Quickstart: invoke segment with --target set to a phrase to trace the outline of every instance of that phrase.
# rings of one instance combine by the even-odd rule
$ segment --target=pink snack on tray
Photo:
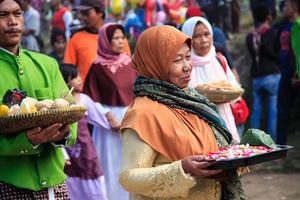
[[[209,160],[220,160],[238,158],[247,157],[256,155],[273,151],[273,149],[271,149],[265,146],[250,146],[249,144],[243,145],[245,144],[241,145],[232,145],[224,148],[220,148],[219,151],[215,152],[212,152],[208,153],[206,159]]]

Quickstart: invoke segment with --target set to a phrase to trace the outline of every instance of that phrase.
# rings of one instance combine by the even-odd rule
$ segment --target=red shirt
[[[65,23],[63,19],[63,15],[68,11],[68,8],[64,7],[59,8],[53,15],[52,20],[52,25],[53,27],[58,28],[63,31],[66,31]]]

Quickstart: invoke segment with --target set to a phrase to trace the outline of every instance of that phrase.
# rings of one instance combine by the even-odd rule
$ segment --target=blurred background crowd
[[[110,22],[115,22],[122,26],[125,33],[126,41],[122,51],[129,55],[133,55],[136,42],[142,32],[149,27],[163,24],[173,26],[181,30],[182,26],[189,18],[197,16],[205,17],[212,26],[213,38],[215,48],[225,56],[229,66],[238,83],[243,85],[244,81],[239,68],[241,63],[231,56],[233,52],[246,53],[238,49],[242,46],[236,46],[234,50],[228,46],[228,42],[237,39],[236,35],[241,32],[240,21],[243,12],[250,10],[252,19],[251,26],[239,44],[246,47],[248,52],[246,56],[250,67],[251,86],[245,89],[250,89],[251,93],[251,100],[245,98],[250,110],[250,117],[241,123],[236,123],[239,136],[243,135],[245,123],[247,128],[262,128],[279,144],[287,144],[291,111],[293,102],[299,102],[299,72],[297,73],[300,57],[298,48],[300,35],[300,22],[299,18],[300,14],[299,1],[293,0],[276,1],[270,0],[158,0],[23,0],[23,4],[25,24],[22,45],[26,49],[47,54],[56,59],[59,64],[67,63],[76,66],[79,70],[80,76],[86,88],[91,87],[94,80],[98,80],[96,75],[88,75],[91,67],[100,51],[105,52],[105,49],[98,49],[98,43],[103,42],[98,34],[101,27]],[[108,104],[104,98],[99,100],[93,95],[95,91],[84,92],[97,102],[109,105],[112,111],[114,107],[127,106],[128,102],[121,102],[114,103],[114,97],[112,93]],[[114,176],[106,175],[114,167],[114,163],[107,164],[110,159],[117,159],[113,155],[109,155],[107,160],[101,153],[100,157],[103,169],[104,175],[112,180]],[[115,121],[121,122],[123,110],[122,115],[118,116],[118,111],[114,114],[118,119],[106,115],[108,122],[107,127],[118,131],[119,124]],[[105,84],[105,78],[99,80],[103,85],[95,86],[96,89],[119,91],[122,85],[110,86]],[[113,188],[118,186],[110,186],[110,183],[106,183],[106,187],[112,187],[107,190],[109,199],[118,199],[118,193],[112,194]],[[94,135],[93,140],[96,145],[97,152],[107,151],[108,147],[101,147]],[[128,72],[132,81],[135,76]],[[115,176],[113,182],[119,182]],[[114,69],[110,69],[115,77]],[[74,72],[74,79],[78,72]],[[264,124],[260,123],[265,119]],[[110,42],[113,38],[108,38]]]
[[[236,64],[232,58],[227,42],[240,32],[240,20],[242,12],[250,9],[253,20],[253,25],[243,44],[247,45],[251,66],[251,76],[253,80],[258,77],[275,74],[275,78],[271,76],[272,80],[276,79],[277,86],[264,85],[254,86],[253,101],[253,114],[251,118],[251,127],[259,128],[262,114],[260,93],[258,88],[267,87],[272,90],[278,88],[277,93],[271,95],[270,91],[265,92],[269,103],[269,120],[266,127],[275,140],[278,135],[276,130],[277,112],[280,117],[278,131],[283,133],[279,135],[279,143],[286,144],[285,132],[287,132],[288,108],[289,103],[293,98],[289,95],[295,93],[290,90],[299,84],[296,74],[297,56],[295,57],[292,50],[290,34],[292,26],[298,16],[297,1],[253,0],[248,1],[236,0],[106,0],[102,1],[96,0],[23,0],[25,28],[22,44],[27,49],[48,54],[56,59],[59,64],[66,63],[73,64],[79,68],[81,77],[84,81],[90,67],[96,56],[98,30],[104,23],[115,22],[123,26],[127,40],[126,45],[128,56],[133,53],[136,41],[141,33],[150,26],[166,24],[180,29],[184,22],[191,17],[200,16],[207,18],[213,29],[214,46],[225,56],[230,67],[238,82],[240,82]],[[270,27],[275,31],[272,36],[267,36],[268,45],[272,51],[261,56],[257,49],[259,49],[261,33]],[[243,127],[238,126],[240,136],[243,131]],[[267,59],[256,62],[259,56]],[[257,67],[263,62],[264,67]],[[277,105],[277,96],[279,101]]]
[[[240,15],[243,4],[241,0],[152,0],[105,0],[98,6],[105,14],[104,23],[109,22],[116,22],[123,25],[130,41],[137,39],[140,33],[148,27],[152,26],[165,24],[174,26],[179,28],[188,18],[195,16],[206,16],[211,24],[219,28],[224,32],[226,39],[230,39],[232,33],[239,32]],[[49,37],[52,29],[58,28],[65,32],[66,39],[69,39],[71,35],[79,29],[85,26],[83,17],[75,8],[80,4],[80,0],[71,1],[67,0],[24,0],[24,12],[26,28],[30,31],[35,38],[24,46],[29,49],[46,53],[50,50],[47,45],[51,43]],[[276,16],[275,1],[262,1],[267,3],[272,10],[272,15]],[[258,1],[251,1],[251,8],[253,10]],[[29,31],[23,35],[28,35]]]

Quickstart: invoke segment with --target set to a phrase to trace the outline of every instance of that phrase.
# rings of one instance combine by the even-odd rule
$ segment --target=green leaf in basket
[[[263,131],[258,129],[248,129],[244,134],[241,139],[240,145],[241,144],[247,144],[247,143],[254,146],[263,145],[272,148],[277,148],[277,147],[275,143],[269,134],[267,134]]]

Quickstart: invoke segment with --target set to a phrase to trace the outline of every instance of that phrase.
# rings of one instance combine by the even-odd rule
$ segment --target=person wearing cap
[[[52,51],[47,55],[53,58],[57,61],[59,65],[63,63],[63,60],[66,43],[66,38],[65,34],[62,30],[55,28],[51,31],[50,42],[52,47]]]
[[[78,66],[83,83],[92,64],[95,59],[97,54],[98,42],[98,31],[100,27],[104,24],[105,15],[103,2],[100,0],[81,0],[80,4],[74,8],[79,12],[81,19],[84,24],[84,28],[81,29],[73,34],[67,43],[64,58],[64,63],[72,64]],[[129,45],[127,40],[125,40],[124,51],[126,54],[131,55]]]
[[[66,177],[63,171],[64,165],[64,159],[61,147],[65,146],[69,146],[75,143],[77,130],[76,129],[76,124],[68,125],[59,123],[55,123],[46,127],[37,127],[7,135],[0,131],[0,199],[25,200],[23,199],[38,200],[55,199],[65,200],[69,199],[65,183]],[[40,100],[60,98],[61,93],[70,92],[60,72],[56,61],[48,56],[35,52],[24,49],[20,44],[21,39],[24,28],[24,18],[22,14],[21,4],[20,0],[0,0],[0,64],[1,68],[0,89],[0,100],[7,91],[15,88],[27,92],[27,96]]]

